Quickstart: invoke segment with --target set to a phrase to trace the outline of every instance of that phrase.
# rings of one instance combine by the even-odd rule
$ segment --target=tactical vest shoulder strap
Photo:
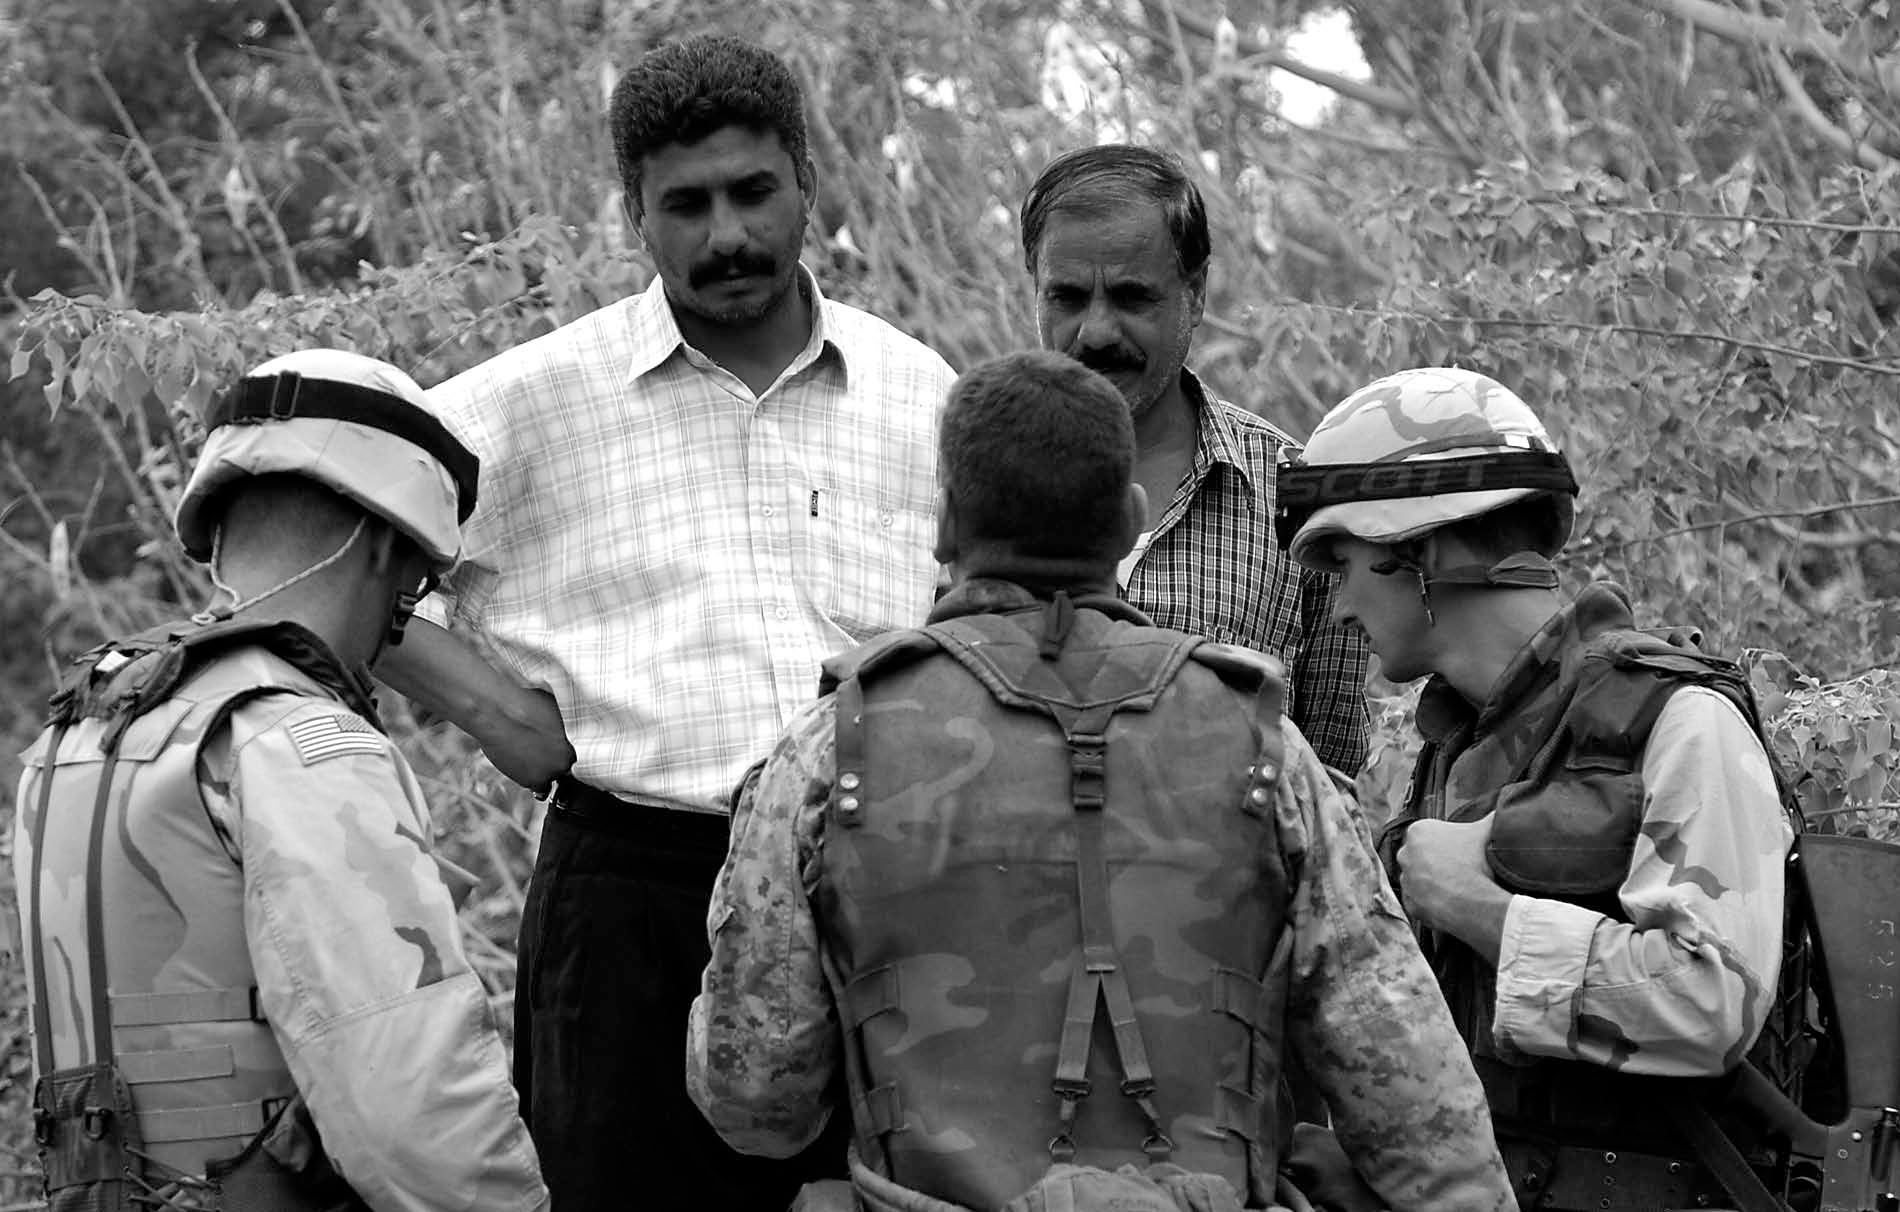
[[[40,769],[40,784],[37,811],[32,823],[33,865],[30,878],[28,919],[23,925],[23,937],[31,940],[33,989],[35,995],[33,1011],[37,1072],[43,1074],[52,1073],[54,1064],[49,997],[41,921],[43,873],[45,869],[44,840],[54,772],[53,766],[68,726],[56,723],[47,736],[44,761]]]
[[[927,629],[908,629],[887,632],[854,649],[827,658],[821,665],[820,695],[831,693],[852,677],[874,677],[883,672],[900,667],[928,654],[939,651],[940,647]]]
[[[830,658],[822,663],[820,694],[834,693],[835,774],[831,795],[831,811],[840,824],[855,828],[862,820],[862,786],[865,766],[863,725],[864,705],[863,683],[941,650],[928,630],[906,630],[889,632],[851,651]]]
[[[1235,646],[1205,640],[1192,649],[1191,659],[1217,673],[1228,685],[1252,693],[1254,706],[1253,723],[1258,757],[1249,772],[1250,781],[1241,809],[1250,815],[1263,816],[1269,813],[1275,786],[1285,765],[1281,721],[1284,713],[1285,685],[1283,665],[1271,656]]]
[[[1576,692],[1564,721],[1579,745],[1594,751],[1615,751],[1633,761],[1639,754],[1669,697],[1682,686],[1701,686],[1718,692],[1734,704],[1759,737],[1761,730],[1760,716],[1745,676],[1735,662],[1663,638],[1677,632],[1666,628],[1661,634],[1634,630],[1610,631],[1592,640],[1586,648]]]
[[[110,752],[133,722],[170,698],[184,681],[215,656],[242,646],[258,645],[338,696],[344,703],[380,729],[381,724],[363,678],[344,669],[320,639],[296,623],[228,618],[207,624],[193,622],[170,624],[97,646],[77,659],[49,701],[49,722],[70,724],[89,717],[109,720],[102,746]]]

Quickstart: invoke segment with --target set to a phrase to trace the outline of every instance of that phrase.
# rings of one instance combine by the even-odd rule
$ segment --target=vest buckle
[[[44,1107],[36,1107],[34,1111],[33,1134],[36,1143],[43,1148],[52,1148],[57,1134],[57,1118],[54,1113]]]
[[[84,1133],[90,1139],[96,1141],[104,1139],[110,1129],[113,1113],[109,1107],[89,1106],[83,1109],[81,1120]]]

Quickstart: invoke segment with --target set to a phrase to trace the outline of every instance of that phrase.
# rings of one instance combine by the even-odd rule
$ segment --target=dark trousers
[[[719,1140],[687,1095],[684,1082],[687,1015],[709,956],[705,926],[712,885],[726,850],[726,818],[642,805],[623,805],[585,818],[549,810],[521,925],[516,1002],[515,1080],[556,1212],[689,1208],[737,1212],[780,1212],[812,1178],[843,1177],[848,1114],[835,1114],[826,1133],[802,1155],[784,1161],[741,1156]]]

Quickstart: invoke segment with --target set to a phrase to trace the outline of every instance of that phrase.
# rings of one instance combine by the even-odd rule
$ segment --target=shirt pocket
[[[859,492],[812,487],[794,545],[795,569],[801,588],[817,611],[858,642],[895,628],[920,626],[926,621],[936,577],[934,518],[931,512]]]

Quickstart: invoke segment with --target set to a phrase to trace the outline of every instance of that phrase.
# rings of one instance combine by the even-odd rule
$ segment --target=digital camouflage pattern
[[[1489,453],[1548,452],[1555,449],[1541,421],[1515,393],[1487,376],[1456,368],[1416,368],[1386,376],[1355,391],[1326,414],[1309,439],[1300,462],[1308,468],[1350,464],[1393,463],[1415,467],[1451,458]],[[1457,476],[1449,475],[1443,484],[1423,484],[1419,494],[1386,500],[1348,500],[1321,505],[1299,528],[1289,547],[1294,559],[1312,565],[1318,556],[1314,544],[1329,535],[1350,534],[1370,542],[1394,543],[1413,538],[1452,521],[1477,516],[1532,494],[1529,488],[1506,488],[1460,491]],[[1569,496],[1560,494],[1563,523],[1559,542],[1569,532]]]
[[[1265,861],[1286,872],[1287,976],[1284,1033],[1333,1107],[1342,1143],[1392,1209],[1514,1207],[1475,1077],[1416,945],[1345,797],[1295,728],[1283,723],[1284,770],[1273,792]],[[771,1156],[787,1156],[812,1141],[835,1109],[831,1100],[843,1071],[843,1031],[826,970],[815,903],[826,862],[827,813],[836,776],[834,698],[827,697],[798,714],[768,761],[750,775],[737,800],[730,853],[717,882],[708,921],[712,958],[690,1018],[688,1088],[714,1128],[736,1149]],[[1020,609],[1029,603],[1023,590],[975,581],[952,591],[933,612],[933,622],[972,611]],[[1055,1039],[1025,1060],[1052,1070]],[[946,1000],[944,1026],[969,1031],[955,1004]],[[1220,777],[1216,772],[1170,771],[1185,778]],[[1116,1097],[1112,1083],[1092,1097]]]
[[[480,982],[466,963],[452,903],[430,852],[430,823],[414,773],[383,734],[300,669],[256,646],[215,657],[170,699],[134,722],[122,742],[101,857],[113,1043],[152,1155],[188,1177],[236,1154],[290,1096],[301,1092],[332,1165],[374,1209],[545,1208],[546,1198]],[[40,921],[25,921],[27,949],[45,948],[55,1067],[77,1064],[89,1049],[83,836],[100,770],[99,721],[86,720],[69,732],[59,751],[42,853],[33,850],[48,737],[27,752],[16,821],[15,872],[24,897],[36,866],[43,867]],[[307,1160],[315,1141],[294,1132],[273,1134],[271,1147],[285,1165]],[[245,699],[215,728],[223,703],[262,686],[274,692]],[[175,1207],[211,1198],[182,1192]]]
[[[1627,598],[1613,585],[1589,586],[1525,645],[1477,712],[1440,679],[1426,685],[1417,718],[1429,745],[1406,811],[1429,819],[1469,821],[1492,815],[1491,858],[1494,875],[1513,892],[1497,973],[1449,936],[1427,939],[1454,1011],[1477,1053],[1522,1069],[1538,1057],[1572,1060],[1626,1074],[1693,1076],[1718,1074],[1735,1064],[1763,1026],[1781,959],[1785,857],[1793,837],[1765,751],[1741,713],[1720,692],[1687,684],[1659,697],[1651,672],[1605,674],[1604,653],[1636,642]],[[1616,717],[1647,702],[1653,721]]]

